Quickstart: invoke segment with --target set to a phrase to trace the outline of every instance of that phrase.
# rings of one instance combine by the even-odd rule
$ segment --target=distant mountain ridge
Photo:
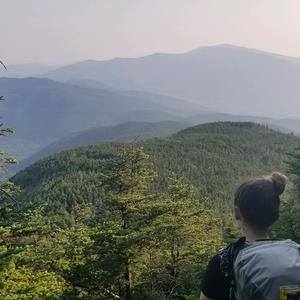
[[[23,159],[50,143],[69,134],[96,127],[110,126],[130,121],[157,122],[169,120],[178,120],[186,117],[195,112],[201,113],[208,110],[201,106],[179,99],[167,96],[150,93],[88,87],[70,83],[54,81],[46,78],[0,78],[0,91],[6,100],[1,105],[1,115],[6,126],[16,128],[16,133],[12,136],[1,140],[1,146],[11,154]]]
[[[160,111],[184,117],[195,111],[202,112],[203,107],[192,104],[188,104],[183,100],[161,95],[138,92],[127,92],[90,88],[59,82],[48,79],[27,78],[21,79],[0,78],[0,90],[7,100],[2,105],[2,114],[7,125],[16,127],[18,136],[27,137],[43,138],[45,136],[55,139],[66,135],[67,134],[93,127],[117,124],[124,114],[131,112],[152,110],[156,111]]]
[[[53,66],[36,63],[29,63],[25,64],[7,65],[7,69],[0,68],[0,77],[14,78],[18,78],[35,77],[40,76],[46,72],[49,72],[59,67],[57,66]]]
[[[298,99],[300,95],[300,59],[229,45],[220,45],[200,48],[181,54],[155,54],[139,58],[118,58],[107,61],[86,61],[60,68],[44,74],[57,80],[42,78],[0,78],[0,95],[4,95],[8,100],[1,104],[1,114],[6,125],[16,128],[16,134],[1,141],[1,148],[23,160],[42,149],[47,145],[55,142],[64,144],[64,139],[68,140],[69,136],[87,130],[98,130],[101,137],[102,127],[113,126],[130,122],[148,122],[157,123],[168,121],[193,125],[219,121],[249,121],[267,125],[283,132],[300,133],[300,103]],[[32,67],[38,69],[45,66],[25,65],[18,67],[28,70]],[[286,118],[290,115],[295,115],[295,118]],[[277,119],[271,116],[284,116]],[[80,142],[74,146],[81,146]],[[175,126],[172,133],[178,128]]]
[[[274,130],[289,134],[292,133],[299,136],[300,128],[300,120],[286,120],[256,117],[252,116],[241,116],[215,113],[215,114],[206,113],[185,118],[181,118],[177,117],[171,121],[155,122],[156,118],[173,117],[169,115],[163,115],[157,116],[157,112],[153,111],[153,117],[149,111],[144,112],[134,112],[130,115],[127,115],[125,119],[131,121],[108,127],[97,127],[78,132],[73,133],[55,141],[36,152],[32,152],[30,156],[24,160],[21,160],[19,164],[9,169],[13,173],[26,167],[40,159],[59,153],[59,152],[88,145],[98,145],[106,143],[114,142],[118,143],[123,142],[135,142],[155,137],[167,137],[193,125],[197,125],[208,124],[218,122],[230,122],[234,124],[245,123],[249,122],[254,124],[265,126]],[[142,121],[146,116],[153,122]]]
[[[225,45],[198,48],[183,54],[155,54],[139,58],[118,58],[106,61],[85,61],[63,67],[45,74],[43,76],[58,80],[96,80],[113,87],[135,90],[146,91],[167,95],[196,102],[201,105],[217,111],[228,113],[266,116],[273,117],[300,117],[300,104],[298,100],[300,93],[300,66],[299,59],[247,48]]]
[[[48,145],[21,162],[10,169],[13,172],[20,170],[41,159],[59,152],[82,146],[95,145],[99,145],[112,142],[121,143],[134,143],[151,138],[158,137],[165,137],[175,133],[186,127],[190,126],[190,124],[172,121],[165,121],[163,122],[152,123],[142,122],[130,122],[108,127],[93,128],[83,131],[71,134]]]

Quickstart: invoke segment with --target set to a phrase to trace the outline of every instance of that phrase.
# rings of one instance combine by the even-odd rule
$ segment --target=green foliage
[[[46,270],[34,269],[33,263],[28,267],[18,265],[19,258],[28,254],[27,244],[31,244],[31,247],[34,247],[34,234],[38,234],[36,230],[40,225],[34,227],[33,225],[37,225],[37,219],[33,218],[37,216],[29,212],[25,213],[21,211],[18,203],[15,198],[16,194],[19,190],[18,187],[2,176],[0,190],[0,298],[4,300],[23,299],[59,299],[63,294],[66,289],[65,283],[59,275],[53,272],[49,272]],[[7,155],[4,151],[0,151],[0,167],[3,175],[4,174],[6,165],[16,163],[16,159]],[[4,136],[13,133],[13,128],[4,128],[2,124],[0,126],[0,136]],[[4,100],[1,96],[0,100]],[[28,240],[30,237],[31,241]]]
[[[231,209],[231,200],[234,189],[238,182],[249,176],[256,176],[260,174],[266,174],[274,170],[285,170],[284,162],[287,157],[286,153],[292,151],[300,145],[299,137],[281,133],[253,123],[234,123],[224,122],[197,126],[183,131],[171,137],[149,140],[140,144],[153,162],[155,171],[158,175],[152,185],[152,191],[163,191],[167,188],[169,176],[176,174],[183,178],[185,182],[189,183],[196,187],[196,193],[207,199],[206,206],[217,208],[223,214],[224,209]],[[57,214],[65,214],[66,209],[68,213],[76,203],[91,202],[101,198],[102,190],[98,188],[99,177],[104,166],[102,162],[107,159],[115,156],[115,146],[105,145],[107,146],[90,146],[64,152],[42,160],[34,164],[16,175],[13,179],[15,183],[21,186],[23,191],[18,198],[20,202],[33,205],[37,202],[47,203],[49,211],[53,210]]]
[[[8,288],[17,275],[26,287],[32,278],[36,278],[32,295],[20,289],[15,292],[28,297],[36,297],[43,274],[50,274],[49,285],[45,284],[45,290],[50,291],[52,299],[150,299],[198,299],[199,280],[209,257],[219,249],[226,241],[235,237],[238,232],[229,217],[232,189],[237,182],[251,175],[265,174],[275,169],[283,170],[287,152],[300,145],[297,136],[286,135],[252,123],[219,123],[194,127],[166,139],[155,139],[132,146],[110,145],[85,147],[64,152],[38,162],[16,175],[12,180],[23,189],[16,198],[18,210],[13,209],[10,224],[15,224],[14,234],[9,236],[17,239],[17,244],[25,250],[14,255],[5,272],[4,282]],[[296,224],[296,218],[285,209],[287,219]],[[280,226],[275,232],[279,236],[287,227]],[[12,291],[3,289],[8,297]],[[289,211],[295,211],[294,203]]]
[[[9,182],[6,178],[1,178],[0,183],[0,289],[4,287],[1,274],[7,269],[10,263],[13,254],[17,253],[19,249],[10,238],[13,234],[17,227],[17,224],[14,223],[14,217],[15,213],[13,208],[14,202],[13,194],[17,190],[13,183]],[[0,172],[4,173],[5,168],[8,164],[12,164],[16,162],[15,158],[8,156],[4,151],[0,151]],[[7,135],[13,133],[13,129],[3,127],[3,124],[0,124],[0,136],[2,137]],[[0,102],[5,99],[0,95]]]
[[[204,210],[203,202],[196,197],[194,189],[189,185],[175,179],[169,179],[168,189],[160,201],[160,206],[162,213],[155,221],[153,225],[154,231],[154,238],[151,242],[153,247],[148,250],[148,271],[145,273],[150,275],[149,281],[152,283],[148,290],[160,291],[164,298],[171,299],[183,298],[183,295],[188,295],[198,290],[198,281],[199,275],[205,266],[208,259],[211,254],[216,252],[221,246],[222,241],[219,229],[220,222],[215,215],[213,211]],[[151,274],[155,274],[152,279]]]
[[[299,147],[300,139],[290,134],[285,134],[272,130],[267,127],[252,123],[242,123],[221,122],[217,123],[207,124],[192,127],[184,130],[173,136],[163,139],[155,139],[147,141],[143,144],[146,152],[152,157],[157,171],[160,176],[155,187],[160,188],[165,186],[169,175],[173,173],[178,174],[188,182],[192,184],[200,194],[214,200],[213,206],[220,206],[222,211],[224,206],[231,204],[232,194],[237,184],[242,180],[250,176],[256,176],[259,174],[267,174],[275,169],[278,170],[285,170],[286,153],[292,151],[297,147]]]
[[[129,142],[138,138],[138,140],[143,140],[155,137],[159,137],[168,136],[188,126],[186,123],[171,121],[165,121],[163,122],[154,123],[140,122],[130,122],[111,126],[99,127],[93,128],[69,135],[57,141],[57,140],[39,151],[40,152],[30,151],[33,153],[28,159],[24,160],[13,169],[15,170],[20,170],[45,157],[61,152],[61,151],[88,145],[98,145],[111,142]],[[22,147],[23,152],[18,155],[25,155],[24,151],[24,147]]]
[[[191,295],[197,292],[199,277],[211,253],[216,251],[222,244],[218,219],[213,212],[204,209],[204,200],[200,200],[191,186],[177,179],[168,179],[168,189],[162,192],[154,192],[151,187],[153,181],[157,176],[154,171],[153,164],[141,148],[127,147],[118,147],[113,150],[109,148],[100,151],[84,149],[76,155],[81,172],[85,167],[89,176],[75,176],[77,166],[73,164],[73,188],[79,182],[92,189],[82,201],[75,200],[66,208],[64,216],[67,221],[58,220],[55,216],[58,205],[51,202],[49,196],[34,203],[36,207],[32,210],[33,202],[20,205],[20,210],[24,212],[23,233],[20,243],[26,246],[24,251],[14,257],[15,270],[30,270],[32,277],[37,276],[37,285],[40,272],[47,272],[56,276],[49,284],[48,289],[56,279],[60,288],[52,292],[54,296],[69,299],[106,299],[110,298],[131,299],[184,299],[185,295]],[[41,166],[38,179],[53,180]],[[63,164],[52,166],[64,174],[63,166],[70,166]],[[5,281],[7,286],[13,275],[8,275]],[[30,181],[29,174],[24,171],[24,179]],[[47,185],[45,194],[40,194],[43,198],[50,190]],[[25,275],[24,286],[28,282]],[[94,197],[89,199],[89,193]],[[83,160],[87,156],[87,161]]]
[[[4,300],[17,300],[22,299],[27,300],[35,300],[46,299],[50,300],[57,299],[61,299],[62,296],[66,288],[64,281],[56,274],[52,272],[44,271],[35,271],[29,268],[23,267],[18,268],[12,267],[6,271],[4,275],[5,279],[5,287],[0,290],[0,298]]]
[[[292,178],[294,186],[294,191],[298,197],[300,194],[300,148],[298,148],[294,151],[290,153],[289,154],[289,158],[287,162],[288,167],[288,171],[292,176]]]
[[[276,235],[282,238],[289,238],[299,243],[300,243],[300,213],[299,198],[291,198],[288,202],[284,203],[283,204],[281,208],[280,218],[278,223],[275,226],[274,231]]]
[[[275,230],[276,234],[282,237],[289,238],[294,240],[300,243],[300,202],[299,198],[300,194],[300,148],[298,148],[289,154],[289,158],[287,162],[288,171],[290,175],[290,178],[293,184],[289,199],[282,204],[280,219],[274,230]]]

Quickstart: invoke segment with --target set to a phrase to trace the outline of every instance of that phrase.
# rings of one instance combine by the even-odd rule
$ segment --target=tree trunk
[[[124,274],[125,284],[125,300],[132,300],[132,285],[131,274],[129,268],[129,261],[127,257],[126,260],[126,265]]]
[[[178,246],[175,240],[173,240],[171,251],[172,264],[171,271],[171,275],[173,278],[173,286],[169,294],[171,296],[174,291],[177,287],[178,279],[179,272],[177,266],[178,268],[177,264],[179,256],[179,251]]]

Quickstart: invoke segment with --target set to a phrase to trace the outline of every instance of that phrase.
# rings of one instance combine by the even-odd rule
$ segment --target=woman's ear
[[[236,220],[241,220],[241,213],[239,207],[235,206],[234,209],[234,216]]]

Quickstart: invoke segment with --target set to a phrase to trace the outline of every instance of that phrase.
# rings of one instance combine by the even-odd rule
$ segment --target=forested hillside
[[[10,170],[14,171],[21,170],[40,159],[61,152],[61,151],[88,145],[97,145],[110,142],[132,142],[139,141],[155,137],[164,137],[175,133],[184,128],[189,126],[187,123],[171,121],[166,121],[162,122],[153,123],[143,122],[128,122],[112,126],[97,127],[71,134],[64,137],[48,145],[32,155],[28,158],[16,165]]]
[[[202,125],[186,129],[170,137],[150,140],[143,142],[138,142],[135,146],[142,146],[151,159],[158,176],[153,183],[153,189],[160,192],[166,188],[168,177],[173,175],[196,187],[197,194],[208,198],[208,203],[213,207],[227,207],[231,200],[233,190],[241,179],[258,174],[266,174],[273,170],[284,170],[287,153],[292,151],[300,145],[300,139],[292,134],[284,134],[253,123],[239,123],[222,122]],[[20,185],[23,191],[19,196],[22,203],[37,201],[43,202],[51,200],[47,205],[64,213],[65,209],[69,212],[76,203],[90,202],[99,196],[96,188],[98,179],[97,174],[101,173],[102,159],[109,155],[119,145],[108,145],[106,146],[90,146],[64,152],[45,159],[34,164],[16,175],[13,179],[16,184]]]
[[[13,263],[6,265],[4,271],[0,272],[0,278],[3,282],[0,296],[6,299],[38,298],[61,299],[182,299],[188,297],[195,300],[198,295],[198,279],[206,263],[210,253],[214,253],[222,244],[218,218],[209,210],[204,210],[204,201],[195,195],[193,187],[173,178],[168,179],[168,188],[163,192],[156,192],[151,189],[151,183],[156,175],[151,161],[141,148],[119,147],[99,147],[83,148],[76,151],[66,152],[53,159],[41,161],[15,179],[23,184],[24,190],[16,199],[18,205],[6,212],[5,216],[10,225],[4,235],[4,245],[9,245],[17,254],[12,257]]]
[[[299,145],[300,139],[292,134],[284,134],[278,131],[273,130],[265,126],[247,122],[216,122],[218,123],[205,124],[188,128],[168,138],[151,140],[142,144],[146,152],[150,154],[159,173],[164,178],[172,172],[181,176],[196,186],[200,193],[209,194],[214,199],[221,198],[231,199],[231,193],[235,185],[243,178],[259,174],[265,174],[274,169],[284,170],[285,166],[286,153],[293,151]]]
[[[105,142],[129,142],[135,140],[139,141],[153,137],[163,137],[177,132],[181,129],[186,128],[195,124],[200,124],[224,121],[231,122],[254,122],[259,124],[263,124],[273,129],[286,133],[293,133],[298,134],[300,129],[300,121],[291,119],[277,119],[248,116],[244,116],[215,113],[204,113],[183,118],[171,114],[166,112],[150,110],[145,110],[141,111],[134,111],[124,114],[119,121],[126,121],[118,125],[97,127],[73,133],[56,140],[43,148],[37,140],[35,145],[32,141],[28,143],[28,140],[11,138],[2,143],[2,148],[11,153],[12,151],[20,161],[13,168],[9,168],[11,174],[23,169],[38,160],[47,156],[52,155],[61,151],[82,146],[103,144]],[[160,120],[169,120],[169,121],[157,122]],[[170,121],[171,120],[181,120],[179,121]],[[36,152],[40,147],[41,149]]]
[[[7,263],[0,268],[0,296],[4,299],[131,299],[174,300],[185,299],[196,300],[199,296],[199,282],[209,257],[228,241],[237,237],[239,233],[233,223],[228,210],[232,207],[232,189],[240,180],[251,175],[266,174],[273,170],[285,170],[289,152],[300,146],[300,138],[291,134],[284,134],[253,123],[242,123],[220,122],[188,128],[170,137],[153,139],[132,144],[110,144],[99,146],[89,146],[66,151],[35,163],[13,177],[12,182],[22,190],[15,193],[13,203],[9,198],[1,203],[2,229],[1,246],[11,250]],[[283,206],[283,218],[273,230],[273,234],[299,240],[300,236],[296,221],[299,215],[296,199]],[[290,173],[298,174],[299,155],[295,154],[289,164]]]

